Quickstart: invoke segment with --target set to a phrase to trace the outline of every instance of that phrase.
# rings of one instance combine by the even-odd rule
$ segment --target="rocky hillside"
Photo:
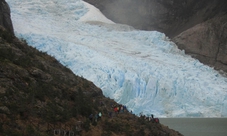
[[[76,76],[67,68],[63,66],[54,58],[27,45],[26,41],[18,39],[2,28],[0,30],[0,135],[20,136],[21,135],[35,135],[44,136],[63,133],[87,136],[105,136],[109,135],[134,136],[151,135],[176,136],[181,134],[164,126],[159,123],[152,122],[147,119],[138,117],[125,110],[119,113],[114,112],[113,106],[120,106],[112,100],[104,97],[101,90],[92,83],[81,77]],[[102,116],[96,120],[95,115],[99,113],[101,112]],[[94,115],[92,119],[87,118],[92,114]]]
[[[144,117],[137,117],[124,108],[119,113],[114,111],[114,107],[120,107],[121,105],[108,98],[104,97],[101,90],[92,83],[81,77],[74,75],[71,70],[63,66],[54,58],[27,45],[25,40],[16,38],[14,35],[10,17],[9,9],[5,1],[1,0],[2,18],[0,18],[0,22],[3,22],[0,27],[0,135],[5,136],[50,136],[54,135],[81,136],[149,136],[180,136],[181,134],[153,120]]]
[[[226,30],[226,26],[227,0],[159,0],[113,0],[115,1],[109,0],[85,0],[100,9],[107,17],[116,22],[130,25],[138,29],[149,30],[156,30],[164,33],[174,41],[179,47],[179,48],[184,50],[188,53],[202,62],[211,66],[218,70],[222,70],[227,72],[227,51]]]

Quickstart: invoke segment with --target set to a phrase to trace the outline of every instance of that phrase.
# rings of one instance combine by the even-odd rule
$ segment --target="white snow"
[[[99,9],[95,8],[94,6],[89,4],[85,2],[83,2],[86,7],[87,7],[89,11],[83,16],[78,20],[80,21],[87,22],[91,21],[92,22],[96,21],[99,22],[104,22],[110,24],[115,24],[114,22],[108,19],[101,13]]]
[[[154,31],[146,31],[136,30],[129,26],[120,24],[116,24],[103,16],[99,10],[81,0],[53,0],[49,1],[45,0],[6,0],[11,9],[11,15],[15,32],[17,37],[25,39],[29,45],[34,47],[53,56],[63,64],[69,68],[77,75],[82,76],[101,88],[105,96],[112,98],[116,101],[125,105],[136,114],[143,112],[144,115],[153,114],[159,117],[227,117],[227,78],[221,76],[218,72],[194,59],[187,55],[182,51],[162,33]]]

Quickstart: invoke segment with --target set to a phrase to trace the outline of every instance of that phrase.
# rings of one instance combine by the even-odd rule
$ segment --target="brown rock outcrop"
[[[174,38],[173,37],[173,41],[177,44],[180,49],[184,49],[186,53],[198,59],[202,62],[209,65],[214,67],[219,70],[223,70],[223,71],[227,72],[227,15],[222,15],[224,16],[217,17],[209,20],[203,23],[197,25],[183,32]]]

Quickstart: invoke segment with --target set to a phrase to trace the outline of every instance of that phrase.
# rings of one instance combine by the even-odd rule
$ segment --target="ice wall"
[[[125,105],[136,114],[142,112],[146,115],[151,114],[161,117],[227,117],[227,79],[211,68],[202,64],[197,60],[192,58],[177,48],[177,46],[161,33],[154,31],[144,31],[136,30],[128,26],[113,23],[109,24],[104,23],[85,23],[78,20],[89,12],[91,7],[87,7],[81,0],[70,0],[66,2],[63,0],[54,0],[50,1],[38,0],[17,0],[13,1],[7,0],[11,8],[11,13],[15,31],[17,37],[25,39],[32,46],[53,56],[63,64],[68,67],[77,75],[82,76],[93,82],[102,89],[105,96],[112,98],[116,101]]]

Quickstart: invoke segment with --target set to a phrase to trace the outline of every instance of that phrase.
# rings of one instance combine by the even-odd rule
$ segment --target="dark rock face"
[[[198,59],[202,62],[211,66],[213,66],[217,69],[222,70],[227,72],[227,15],[224,15],[220,17],[216,17],[203,23],[197,25],[183,32],[174,38],[173,37],[173,41],[177,44],[180,49],[184,49],[186,53],[187,53]]]
[[[225,0],[166,0],[110,0],[85,0],[100,9],[103,13],[105,15],[112,20],[118,23],[127,24],[139,29],[150,30],[156,30],[164,33],[171,38],[177,35],[183,31],[195,25],[214,17],[227,11],[227,1]]]
[[[138,29],[149,30],[156,30],[164,33],[173,40],[177,44],[179,48],[185,50],[189,54],[198,59],[202,62],[211,66],[219,70],[227,71],[227,27],[226,23],[227,21],[226,17],[227,9],[227,0],[159,0],[95,0],[85,0],[100,9],[102,13],[112,20],[117,23],[121,23],[130,25]]]
[[[10,15],[10,10],[9,5],[4,1],[6,0],[0,0],[0,25],[3,26],[3,27],[14,35],[14,32],[12,23]]]

